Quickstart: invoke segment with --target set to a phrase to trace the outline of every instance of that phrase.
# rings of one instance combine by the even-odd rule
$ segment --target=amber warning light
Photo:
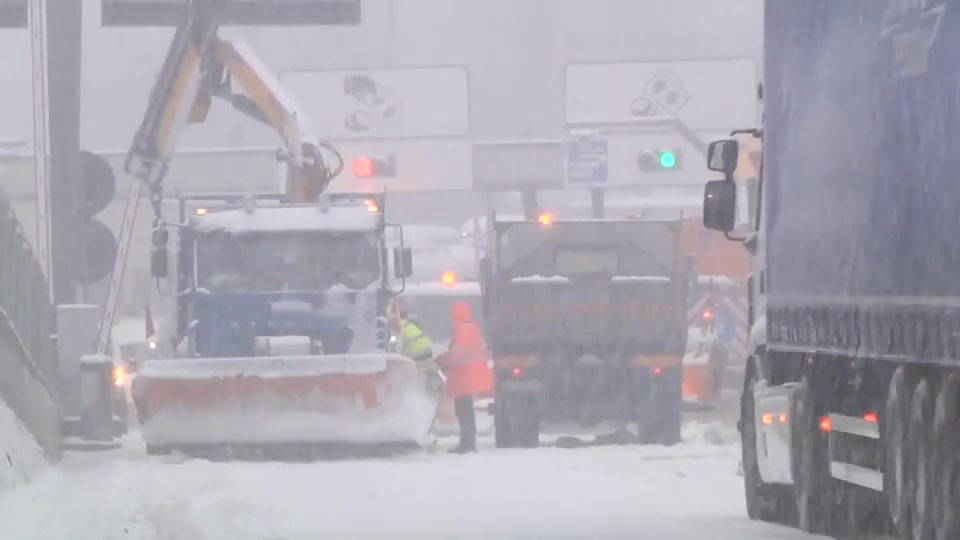
[[[539,223],[543,225],[549,225],[553,223],[553,216],[549,213],[542,213],[538,218]]]
[[[455,284],[456,280],[455,274],[452,272],[444,272],[441,277],[441,281],[444,285],[451,286]]]

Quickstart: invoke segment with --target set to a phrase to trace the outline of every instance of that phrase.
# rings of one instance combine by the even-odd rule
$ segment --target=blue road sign
[[[608,142],[595,132],[575,133],[568,142],[567,153],[567,183],[574,185],[603,184],[608,181]]]

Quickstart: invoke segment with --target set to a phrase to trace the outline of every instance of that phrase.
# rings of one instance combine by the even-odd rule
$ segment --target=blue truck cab
[[[762,139],[762,163],[758,194],[749,231],[736,228],[739,192],[735,168],[740,149],[735,138],[713,142],[708,151],[708,169],[724,175],[705,184],[704,225],[747,247],[754,259],[750,293],[751,345],[746,362],[740,418],[747,511],[751,518],[792,523],[805,531],[845,538],[891,533],[904,540],[950,540],[960,538],[960,353],[960,283],[955,274],[960,258],[957,203],[960,130],[960,62],[960,0],[768,0],[765,4],[763,124],[752,133]]]
[[[315,204],[288,204],[275,195],[235,195],[215,194],[180,198],[180,224],[177,228],[176,259],[177,322],[173,348],[190,357],[244,357],[264,355],[263,343],[273,338],[291,336],[309,339],[311,354],[340,354],[392,349],[391,331],[386,319],[389,302],[399,291],[392,287],[395,277],[402,281],[411,271],[410,251],[401,245],[394,248],[392,262],[388,257],[384,211],[385,197],[366,194],[324,194]]]

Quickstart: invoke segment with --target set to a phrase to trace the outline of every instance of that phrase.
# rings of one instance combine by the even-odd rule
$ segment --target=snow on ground
[[[0,398],[0,493],[23,484],[45,467],[46,463],[45,454],[25,425],[17,419],[12,410]]]
[[[568,539],[619,538],[626,539],[797,540],[809,537],[791,530],[755,523],[745,518],[741,479],[736,474],[739,453],[731,430],[715,424],[688,424],[684,443],[674,447],[613,446],[575,449],[495,450],[487,438],[479,454],[462,456],[421,453],[386,459],[311,463],[218,463],[182,458],[147,458],[134,443],[108,458],[104,454],[75,456],[28,485],[0,497],[0,516],[5,538],[55,540],[222,540],[405,539],[492,539],[551,538]]]

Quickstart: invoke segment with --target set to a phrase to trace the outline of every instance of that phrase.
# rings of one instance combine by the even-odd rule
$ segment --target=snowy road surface
[[[693,424],[685,428],[685,443],[672,448],[631,446],[570,449],[496,450],[487,446],[475,455],[420,454],[388,459],[300,464],[288,463],[215,463],[194,459],[146,457],[134,443],[108,457],[103,454],[74,455],[30,484],[0,496],[0,519],[4,538],[50,540],[184,540],[443,539],[509,539],[804,540],[812,538],[796,531],[752,522],[745,517],[741,478],[736,475],[739,452],[729,428]]]

